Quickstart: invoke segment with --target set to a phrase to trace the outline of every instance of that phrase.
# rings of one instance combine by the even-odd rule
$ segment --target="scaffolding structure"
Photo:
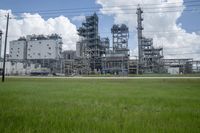
[[[144,29],[142,25],[143,17],[142,19],[142,14],[143,12],[141,8],[139,6],[137,9],[137,19],[138,25],[137,29],[138,33],[138,48],[139,66],[139,73],[161,73],[161,72],[163,69],[163,61],[162,63],[163,55],[163,48],[155,48],[153,45],[153,40],[152,38],[148,38],[144,37],[142,32]]]
[[[190,61],[190,62],[186,64],[191,64],[191,67],[188,68],[191,68],[192,66],[192,72],[195,73],[200,73],[200,61],[198,60],[192,60],[194,61]]]
[[[113,25],[113,27],[111,29],[113,44],[113,49],[111,50],[106,52],[105,58],[103,58],[103,73],[108,73],[122,75],[127,75],[128,73],[128,68],[129,54],[128,43],[129,35],[129,31],[128,27],[124,24],[120,25]]]
[[[103,59],[103,73],[105,74],[109,73],[110,74],[123,75],[127,75],[128,73],[128,65],[129,57],[123,54],[109,54],[104,58]]]
[[[96,13],[95,12],[92,16],[88,16],[87,15],[86,20],[78,30],[78,35],[84,38],[83,41],[84,42],[79,42],[80,45],[83,44],[83,50],[82,52],[85,57],[89,58],[90,66],[90,67],[93,72],[96,71],[101,71],[102,69],[102,57],[105,53],[106,49],[106,45],[102,45],[101,40],[98,31],[98,17]],[[109,41],[108,42],[109,44]]]
[[[129,31],[128,27],[124,24],[120,25],[113,25],[112,29],[111,30],[112,35],[113,39],[113,51],[116,53],[123,54],[121,53],[128,55],[128,51],[129,51],[128,47]]]
[[[65,67],[64,65],[65,69],[65,75],[68,76],[83,75],[87,75],[89,74],[91,70],[89,66],[88,61],[84,58],[75,58],[77,59],[65,60]]]
[[[179,68],[179,74],[182,74],[180,73],[185,74],[192,73],[193,69],[193,59],[191,58],[187,58],[189,59],[165,59],[163,60],[164,64],[164,66],[166,69],[169,68]]]

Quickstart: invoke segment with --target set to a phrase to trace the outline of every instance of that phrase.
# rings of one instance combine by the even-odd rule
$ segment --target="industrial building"
[[[160,73],[179,74],[199,73],[200,73],[199,69],[200,65],[200,63],[199,61],[195,61],[191,58],[187,59],[188,58],[182,59],[164,59],[163,50],[163,48],[161,47],[155,48],[153,45],[153,39],[151,38],[147,38],[144,36],[143,35],[143,31],[144,29],[141,22],[145,20],[142,17],[143,11],[140,6],[137,9],[136,15],[137,13],[137,21],[138,25],[137,29],[138,33],[138,62],[136,63],[133,61],[129,63],[130,72],[134,72],[136,71],[141,74],[148,73]]]
[[[109,38],[100,36],[98,27],[99,19],[96,13],[90,16],[86,16],[85,20],[82,24],[77,30],[79,36],[79,40],[76,44],[76,50],[68,50],[62,51],[62,39],[59,35],[55,34],[44,36],[46,35],[29,35],[10,42],[10,53],[7,62],[6,61],[7,66],[6,73],[11,75],[15,75],[19,74],[24,75],[40,75],[38,74],[46,75],[50,74],[55,75],[60,75],[71,76],[78,75],[101,74],[111,74],[125,76],[129,74],[161,73],[179,74],[196,73],[200,73],[200,61],[195,61],[192,59],[164,59],[163,51],[163,47],[155,47],[153,44],[153,38],[148,38],[143,35],[143,31],[144,29],[142,23],[143,19],[142,17],[143,11],[139,6],[137,9],[137,21],[138,25],[137,29],[138,39],[138,55],[136,59],[131,59],[129,53],[129,28],[124,24],[114,24],[111,28],[110,33],[112,34],[111,43]],[[0,45],[2,38],[2,32],[0,32]]]
[[[27,36],[27,59],[32,60],[44,59],[59,60],[61,58],[62,46],[62,38],[56,34],[52,34],[54,35],[46,36],[46,37],[42,35],[37,36],[35,35],[31,36]]]
[[[21,37],[17,40],[11,41],[10,44],[10,50],[9,61],[14,62],[12,63],[20,62],[24,63],[25,66],[30,66],[30,64],[36,64],[41,65],[42,68],[50,69],[48,70],[52,73],[59,71],[61,63],[60,65],[60,63],[62,51],[62,39],[59,35],[55,34],[53,34],[51,35],[46,36],[42,35],[29,35],[25,37]]]
[[[107,51],[106,52],[105,56],[103,59],[103,73],[107,73],[125,75],[123,74],[127,75],[128,73],[128,66],[129,54],[128,43],[129,35],[129,31],[128,27],[124,24],[120,25],[113,25],[113,27],[111,29],[112,37],[113,47],[111,50]]]
[[[99,36],[98,29],[98,17],[95,13],[94,15],[86,17],[86,22],[82,23],[82,27],[78,28],[78,33],[80,37],[80,41],[78,42],[77,43],[76,51],[77,55],[77,57],[82,58],[83,62],[90,64],[90,69],[95,73],[100,73],[104,74],[109,73],[114,74],[124,73],[128,74],[128,65],[129,53],[128,44],[129,32],[128,28],[125,24],[119,25],[113,25],[111,32],[113,36],[112,41],[113,44],[111,48],[109,38],[102,38]]]
[[[96,71],[100,72],[102,69],[102,56],[105,54],[107,46],[108,46],[109,42],[110,41],[105,42],[101,42],[105,40],[106,39],[101,39],[99,35],[98,29],[98,25],[99,21],[98,17],[95,12],[94,15],[86,17],[86,21],[82,23],[82,25],[78,30],[78,35],[79,35],[81,39],[80,42],[77,43],[78,56],[85,57],[89,58],[90,67],[93,72]]]
[[[10,44],[10,55],[9,59],[12,60],[37,60],[50,59],[55,60],[61,58],[62,46],[62,41],[61,37],[55,34],[49,36],[37,35],[39,36],[33,35],[28,35],[26,38],[22,37],[17,40],[11,41]]]
[[[23,41],[20,37],[20,39],[16,40],[10,42],[10,55],[9,59],[12,60],[22,61],[27,59],[27,53],[26,55],[27,49],[27,43],[25,39]]]
[[[144,20],[142,17],[142,13],[143,13],[142,9],[139,6],[137,9],[137,19],[138,25],[137,29],[138,33],[138,51],[139,65],[138,70],[139,68],[139,73],[161,73],[163,70],[163,65],[164,67],[163,60],[163,48],[155,48],[153,45],[153,39],[151,38],[147,38],[143,36],[143,32],[142,32],[144,29],[142,25],[142,21]]]
[[[165,65],[164,64],[165,70],[168,70],[167,73],[174,74],[188,74],[193,72],[193,59],[191,58],[189,59],[165,59],[163,60]]]

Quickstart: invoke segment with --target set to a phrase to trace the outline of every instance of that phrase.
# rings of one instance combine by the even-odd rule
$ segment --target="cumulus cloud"
[[[165,1],[157,0],[126,0],[128,1],[120,0],[96,0],[96,3],[102,5],[101,13],[114,17],[114,23],[124,23],[128,25],[131,31],[136,32],[137,22],[136,10],[137,6],[132,6],[140,4],[144,11],[143,17],[144,19],[143,23],[144,31],[144,36],[151,37],[154,39],[154,45],[158,47],[164,47],[165,58],[188,58],[192,57],[196,59],[200,59],[197,54],[192,54],[200,51],[199,40],[200,42],[200,35],[194,32],[189,34],[185,29],[183,29],[181,24],[177,24],[177,21],[181,16],[185,8],[183,0],[169,0]],[[132,49],[130,53],[137,54],[132,51],[138,52],[136,50]],[[176,8],[166,8],[169,7],[173,7],[176,6]],[[147,6],[151,4],[153,6]],[[170,3],[175,3],[173,5]]]
[[[65,50],[69,50],[67,49],[73,50],[75,49],[75,45],[78,39],[78,37],[76,27],[75,25],[71,23],[69,19],[63,16],[61,16],[54,18],[50,18],[46,20],[42,18],[39,14],[35,13],[37,14],[24,13],[19,16],[14,16],[11,11],[12,10],[0,10],[0,17],[1,15],[0,24],[0,28],[5,34],[6,23],[6,19],[5,15],[9,12],[11,17],[9,24],[9,31],[8,38],[8,42],[12,40],[18,39],[19,37],[28,35],[37,34],[42,34],[47,35],[55,33],[60,34],[63,39],[63,49]]]

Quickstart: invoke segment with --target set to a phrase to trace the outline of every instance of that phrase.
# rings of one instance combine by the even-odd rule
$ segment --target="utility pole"
[[[3,33],[0,29],[0,61],[1,59],[1,54],[2,42],[2,35]]]
[[[5,39],[4,52],[3,66],[2,80],[3,83],[5,79],[5,66],[6,58],[6,54],[7,40],[8,31],[9,19],[9,12],[7,15],[7,19],[6,30]]]
[[[138,76],[139,66],[138,56],[134,56],[136,57],[137,66],[136,70],[137,68],[136,73]]]

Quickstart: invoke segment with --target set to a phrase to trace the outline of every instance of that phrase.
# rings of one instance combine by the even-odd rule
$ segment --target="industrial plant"
[[[176,74],[200,73],[200,61],[194,61],[192,58],[188,59],[165,59],[163,53],[163,47],[155,47],[153,43],[153,38],[148,38],[143,35],[144,28],[142,23],[144,20],[142,16],[143,12],[139,6],[137,9],[137,19],[138,27],[137,25],[138,45],[138,55],[136,59],[130,58],[129,39],[129,27],[124,24],[114,24],[110,30],[110,34],[112,34],[112,38],[104,37],[100,36],[99,31],[99,20],[96,13],[90,16],[86,16],[85,20],[78,29],[79,40],[76,44],[76,51],[70,50],[63,51],[62,48],[63,43],[61,36],[57,34],[47,35],[28,35],[25,37],[21,37],[16,40],[10,41],[9,46],[9,55],[7,55],[5,73],[8,75],[56,75],[69,76],[82,75],[99,74],[106,75],[108,74],[113,75],[126,76],[130,74],[137,74],[156,73],[161,74],[165,73]],[[0,31],[0,50],[2,46],[2,31]],[[0,58],[0,68],[2,72],[2,58]],[[1,56],[1,49],[0,54]]]

